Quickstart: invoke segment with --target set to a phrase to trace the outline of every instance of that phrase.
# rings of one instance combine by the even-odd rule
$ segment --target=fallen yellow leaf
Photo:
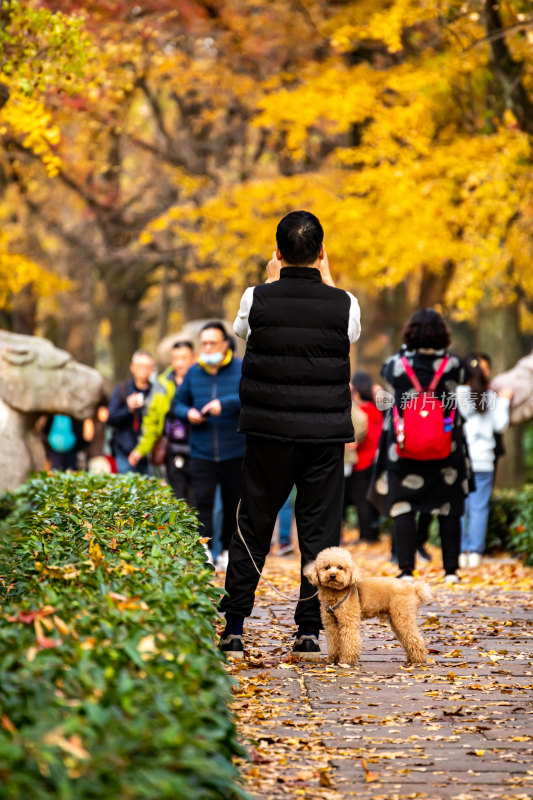
[[[324,769],[319,771],[319,782],[320,786],[329,787],[333,786],[330,775],[326,769]]]
[[[379,781],[380,779],[379,773],[371,772],[368,768],[366,764],[366,760],[361,756],[361,761],[365,774],[365,782],[372,782]]]

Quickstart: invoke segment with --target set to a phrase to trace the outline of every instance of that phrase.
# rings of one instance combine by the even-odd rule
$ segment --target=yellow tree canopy
[[[51,84],[55,91],[70,91],[76,77],[80,75],[85,56],[84,45],[80,19],[42,9],[36,9],[14,0],[1,4],[0,49],[0,141],[3,145],[2,162],[5,177],[19,166],[19,154],[24,151],[31,153],[51,177],[56,176],[62,164],[55,150],[60,141],[60,130],[46,101],[46,94]],[[31,284],[40,296],[47,296],[65,287],[66,283],[23,254],[27,246],[23,217],[18,214],[20,200],[13,188],[0,193],[0,304],[5,308],[19,291]]]
[[[308,5],[322,45],[322,55],[294,70],[282,72],[264,79],[252,124],[269,141],[268,156],[257,163],[253,174],[243,183],[228,169],[216,191],[200,204],[195,192],[149,226],[144,236],[169,228],[195,248],[199,261],[212,263],[213,270],[197,274],[203,280],[247,282],[272,251],[274,227],[282,214],[299,207],[315,211],[325,226],[329,259],[345,286],[375,291],[405,281],[420,282],[422,272],[448,276],[442,303],[462,318],[471,316],[487,291],[495,304],[509,304],[519,297],[533,298],[531,174],[531,139],[533,116],[527,102],[533,81],[532,34],[519,2],[500,8],[488,2],[432,2],[359,0],[339,5],[315,2]],[[509,79],[508,91],[501,87]]]
[[[309,208],[323,220],[332,269],[344,287],[373,292],[407,283],[413,298],[428,276],[437,279],[442,305],[462,318],[473,317],[480,302],[531,304],[531,136],[533,132],[531,27],[521,0],[511,0],[501,7],[490,0],[308,0],[295,4],[280,0],[153,0],[139,7],[124,0],[32,0],[1,4],[9,12],[0,38],[3,78],[10,99],[0,108],[0,134],[14,187],[48,236],[50,261],[59,247],[70,263],[90,264],[103,286],[112,324],[131,331],[139,302],[164,273],[176,282],[196,280],[205,296],[214,287],[221,294],[257,281],[272,250],[275,224],[284,213],[296,208]],[[13,254],[24,237],[23,223],[11,221],[3,193],[4,251]],[[130,318],[115,313],[122,302],[132,308]]]

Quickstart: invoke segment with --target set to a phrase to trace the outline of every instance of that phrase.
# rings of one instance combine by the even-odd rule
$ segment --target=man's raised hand
[[[324,245],[322,249],[323,254],[319,262],[319,270],[322,278],[322,282],[335,288],[335,284],[332,278],[330,271],[329,262],[326,251]]]
[[[278,260],[275,249],[270,260],[267,265],[267,279],[266,283],[270,283],[279,280],[280,276],[280,271],[282,267],[281,261]]]

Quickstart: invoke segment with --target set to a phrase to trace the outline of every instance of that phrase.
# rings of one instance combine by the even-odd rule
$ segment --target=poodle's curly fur
[[[409,664],[423,664],[427,659],[427,651],[416,621],[417,613],[421,604],[431,599],[431,591],[425,582],[410,583],[393,578],[364,577],[347,550],[339,547],[331,547],[320,552],[315,561],[304,566],[304,573],[311,584],[318,587],[322,621],[326,636],[329,660],[333,663],[357,664],[361,647],[360,620],[377,616],[388,620],[394,633],[404,648]],[[341,601],[346,596],[346,600],[331,612],[326,611]]]

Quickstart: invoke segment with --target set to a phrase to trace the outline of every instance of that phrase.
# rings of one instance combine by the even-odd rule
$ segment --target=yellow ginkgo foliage
[[[34,286],[40,296],[48,296],[67,287],[67,281],[61,279],[44,269],[38,264],[19,253],[11,251],[7,235],[0,230],[0,307],[5,308],[20,291],[30,285]]]
[[[272,252],[274,227],[282,214],[303,207],[315,212],[325,225],[327,249],[334,271],[346,288],[362,288],[371,293],[406,281],[416,284],[423,272],[444,277],[441,303],[461,319],[472,318],[484,297],[496,306],[510,304],[520,297],[532,302],[531,132],[525,114],[512,92],[502,90],[503,71],[521,60],[514,84],[521,79],[526,93],[533,89],[533,59],[519,3],[510,3],[500,12],[501,32],[487,37],[489,3],[443,0],[378,2],[367,0],[342,4],[340,11],[328,3],[313,3],[315,27],[327,43],[327,56],[309,62],[293,74],[280,73],[266,81],[252,123],[280,157],[261,160],[248,180],[239,183],[228,171],[211,196],[201,202],[193,194],[149,226],[147,231],[167,228],[193,247],[202,269],[192,275],[202,281],[247,283]],[[509,57],[506,64],[499,63],[490,42],[504,42]]]

